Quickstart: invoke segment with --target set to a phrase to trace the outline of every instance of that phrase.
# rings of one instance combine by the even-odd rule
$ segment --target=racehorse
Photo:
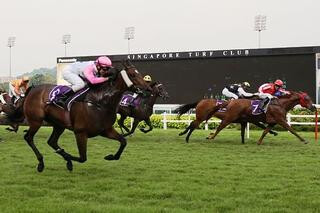
[[[268,125],[261,136],[258,142],[259,145],[262,144],[262,141],[266,134],[277,124],[281,125],[284,128],[289,131],[293,134],[302,142],[307,143],[301,136],[299,136],[287,122],[286,117],[287,112],[297,105],[299,104],[304,107],[312,111],[317,110],[307,93],[303,92],[299,92],[289,91],[290,93],[277,99],[273,99],[267,108],[267,112],[257,115],[253,115],[252,112],[251,100],[245,99],[239,99],[231,101],[227,106],[227,110],[225,116],[222,120],[220,124],[217,128],[215,133],[210,133],[207,139],[214,139],[217,134],[224,128],[231,123],[239,119],[244,119],[250,122],[262,122]]]
[[[151,84],[152,92],[151,90],[151,95],[146,97],[142,97],[142,98],[137,100],[141,102],[139,103],[134,106],[128,106],[128,104],[122,104],[122,102],[121,101],[118,110],[118,112],[121,116],[119,120],[118,119],[118,123],[121,129],[122,133],[124,133],[122,129],[123,127],[127,133],[123,134],[124,137],[133,134],[136,128],[141,121],[146,121],[144,122],[148,125],[149,129],[139,128],[142,132],[146,133],[152,130],[153,128],[150,119],[150,117],[153,111],[153,105],[155,104],[156,100],[159,97],[163,97],[161,98],[166,99],[169,97],[167,92],[164,87],[164,85],[158,82],[154,82],[156,83]],[[129,130],[124,124],[124,120],[129,116],[134,118],[133,124],[131,130]],[[125,98],[127,97],[123,97],[123,99]]]
[[[12,99],[6,91],[2,90],[0,92],[0,99],[2,99],[2,101],[0,103],[0,113],[5,113],[3,114],[8,115],[14,112],[15,111],[15,107],[12,102]],[[11,131],[17,132],[19,127],[19,122],[20,122],[24,121],[20,119],[19,121],[11,121],[10,119],[6,119],[6,117],[4,117],[5,119],[4,123],[8,124],[12,127],[7,127],[6,130]],[[18,99],[15,105],[19,107],[22,103],[23,99],[21,98],[19,99]],[[5,102],[2,102],[3,101]]]
[[[226,116],[226,112],[223,110],[218,110],[220,109],[227,106],[228,105],[230,101],[222,101],[214,99],[203,99],[199,101],[194,103],[189,104],[185,104],[179,107],[174,111],[177,112],[179,117],[183,114],[187,112],[191,109],[195,108],[196,118],[195,120],[190,123],[190,124],[183,132],[179,133],[179,136],[183,135],[187,133],[186,142],[188,142],[191,135],[194,130],[199,127],[199,126],[203,121],[207,121],[213,116],[219,118],[221,121]],[[247,122],[245,119],[240,118],[236,120],[232,123],[240,123],[241,127],[241,138],[243,145],[244,143],[244,135]],[[255,122],[251,122],[262,129],[266,129],[266,128],[263,124],[253,121]],[[270,133],[274,135],[277,135],[277,133],[271,130]]]
[[[33,138],[45,120],[53,126],[53,131],[47,143],[60,155],[67,161],[66,165],[68,170],[72,171],[73,167],[72,161],[76,161],[82,163],[87,160],[87,139],[98,135],[120,141],[120,146],[116,154],[107,155],[104,159],[109,160],[119,160],[121,155],[127,144],[126,139],[112,127],[116,119],[116,113],[119,102],[122,95],[128,88],[133,90],[142,89],[151,90],[150,86],[148,86],[136,68],[127,60],[123,65],[125,70],[116,69],[114,80],[110,82],[108,81],[100,84],[99,86],[93,87],[89,90],[83,102],[74,102],[68,112],[66,110],[53,104],[48,104],[50,90],[51,91],[56,85],[40,85],[31,89],[24,99],[23,108],[24,115],[30,127],[25,134],[24,138],[35,154],[38,160],[38,164],[37,168],[38,172],[42,172],[44,168],[44,162],[43,157],[34,143]],[[66,128],[74,132],[80,157],[73,156],[62,149],[58,144],[58,139]]]

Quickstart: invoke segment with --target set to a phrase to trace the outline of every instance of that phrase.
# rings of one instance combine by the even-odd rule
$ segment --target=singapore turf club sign
[[[245,50],[232,50],[212,51],[203,51],[183,52],[179,52],[159,53],[152,53],[136,54],[132,54],[128,55],[128,59],[133,60],[158,60],[177,59],[198,58],[205,58],[226,57],[230,57],[249,56],[251,52],[247,49],[243,49]]]

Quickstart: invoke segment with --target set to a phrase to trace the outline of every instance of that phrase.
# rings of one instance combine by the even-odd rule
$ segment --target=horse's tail
[[[191,109],[196,107],[199,102],[200,101],[193,103],[189,104],[185,104],[180,106],[173,111],[176,113],[178,113],[178,117],[179,117],[190,110]]]
[[[14,122],[23,122],[24,120],[24,115],[23,108],[25,99],[30,92],[32,88],[34,88],[33,84],[32,86],[28,87],[28,88],[25,93],[25,95],[22,99],[20,103],[14,109],[14,106],[12,106],[12,111],[7,114],[9,121]]]

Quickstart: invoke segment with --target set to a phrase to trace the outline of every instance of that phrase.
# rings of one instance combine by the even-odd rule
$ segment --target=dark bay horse
[[[37,171],[42,172],[44,168],[44,162],[43,157],[34,143],[34,136],[45,120],[53,126],[53,131],[47,143],[60,155],[67,161],[67,169],[71,171],[73,167],[72,161],[76,161],[82,163],[87,160],[87,139],[98,135],[120,141],[120,147],[116,153],[105,156],[105,160],[119,160],[122,153],[125,148],[127,143],[125,138],[115,130],[112,126],[116,120],[116,115],[118,104],[122,95],[128,88],[133,89],[137,88],[142,89],[151,90],[150,86],[146,84],[142,76],[131,63],[127,62],[123,64],[124,70],[117,69],[115,80],[111,82],[105,82],[96,87],[92,87],[88,92],[83,102],[74,102],[69,112],[52,104],[47,104],[48,100],[48,95],[55,85],[40,85],[31,89],[24,99],[23,109],[24,115],[29,124],[29,128],[24,138],[35,154],[38,160]],[[66,128],[74,132],[80,157],[73,156],[62,149],[58,144],[58,139]]]
[[[249,122],[262,122],[268,125],[259,139],[258,144],[261,144],[263,139],[268,132],[277,124],[281,125],[284,128],[289,131],[297,137],[298,137],[301,142],[308,143],[300,136],[299,136],[287,122],[286,117],[287,112],[297,105],[299,104],[303,107],[315,112],[316,108],[311,99],[307,94],[308,93],[290,91],[290,94],[281,97],[272,101],[269,105],[266,114],[265,113],[258,115],[252,115],[251,100],[245,99],[239,99],[231,101],[227,106],[227,110],[225,116],[222,120],[215,133],[210,133],[207,139],[214,139],[217,134],[224,128],[231,123],[241,118],[246,120]]]
[[[155,103],[157,98],[161,96],[164,100],[165,99],[169,98],[168,94],[164,87],[164,85],[158,82],[154,82],[156,83],[151,84],[152,92],[151,90],[151,95],[146,97],[140,98],[142,99],[139,105],[135,106],[136,107],[130,106],[125,106],[119,105],[118,112],[121,116],[118,122],[122,132],[123,133],[124,128],[127,133],[123,134],[124,138],[125,137],[129,135],[133,134],[136,128],[141,121],[145,121],[145,123],[150,127],[147,130],[143,128],[139,129],[143,132],[146,133],[152,130],[153,128],[150,120],[150,116],[152,115],[153,110],[153,106]],[[133,124],[131,130],[130,130],[124,125],[124,121],[128,116],[134,118]]]
[[[15,105],[13,105],[12,100],[8,93],[2,90],[1,89],[0,98],[5,102],[0,102],[0,113],[4,113],[6,116],[3,117],[2,118],[2,122],[6,124],[10,125],[10,127],[7,127],[6,130],[11,131],[17,132],[19,127],[19,122],[22,122],[23,120],[24,119],[20,119],[13,121],[11,120],[6,117],[8,115],[12,114],[15,110],[17,106],[18,107],[21,106],[23,102],[23,98],[21,98],[17,100]]]
[[[179,117],[183,114],[187,112],[191,109],[195,108],[196,118],[195,120],[191,122],[189,126],[182,132],[178,135],[180,136],[185,134],[188,133],[186,138],[186,142],[188,142],[191,135],[194,130],[199,127],[199,126],[203,121],[207,121],[213,116],[219,118],[221,121],[226,116],[226,112],[221,111],[217,111],[221,108],[226,107],[229,103],[231,101],[220,101],[221,105],[218,105],[217,102],[219,100],[213,99],[203,99],[199,101],[194,103],[189,104],[185,104],[179,107],[174,111],[177,112]],[[244,139],[245,129],[248,121],[244,119],[240,118],[232,122],[235,123],[240,123],[241,127],[241,135],[242,143],[244,143]],[[252,123],[259,127],[263,129],[267,128],[262,124],[258,122],[253,121]],[[270,133],[274,135],[277,135],[277,133],[271,130]]]

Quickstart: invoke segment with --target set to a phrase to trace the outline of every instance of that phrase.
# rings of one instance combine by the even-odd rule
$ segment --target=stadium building
[[[273,81],[276,79],[281,79],[285,82],[287,90],[304,91],[308,93],[315,103],[319,103],[320,99],[320,93],[319,89],[320,83],[320,46],[313,46],[311,47],[272,48],[264,49],[250,49],[216,50],[177,52],[147,53],[124,55],[109,55],[115,64],[120,62],[124,59],[131,59],[132,62],[143,75],[147,74],[151,75],[153,80],[160,81],[165,85],[170,97],[165,103],[160,98],[158,104],[178,104],[189,103],[200,100],[205,97],[212,97],[221,98],[221,92],[224,86],[233,83],[239,83],[243,81],[248,81],[251,85],[250,92],[256,92],[259,86],[264,83]],[[77,57],[63,57],[57,58],[57,83],[60,84],[66,83],[61,79],[61,73],[64,67],[70,63],[78,61],[87,61],[94,60],[99,56],[81,56]]]

